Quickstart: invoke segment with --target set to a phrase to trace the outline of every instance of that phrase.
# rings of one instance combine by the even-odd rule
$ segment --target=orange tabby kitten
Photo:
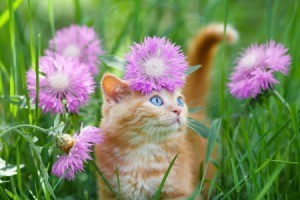
[[[189,76],[183,92],[179,91],[171,92],[164,90],[146,95],[131,90],[128,83],[111,74],[105,74],[102,79],[101,85],[104,101],[102,109],[103,118],[101,122],[101,126],[104,136],[104,142],[95,147],[95,153],[98,165],[116,194],[123,199],[152,199],[159,186],[166,171],[174,157],[178,155],[163,188],[161,199],[185,199],[192,194],[199,180],[200,165],[204,160],[206,148],[206,140],[187,130],[186,124],[188,113],[187,107],[205,106],[210,80],[208,76],[211,66],[212,59],[215,53],[215,47],[223,39],[223,25],[210,25],[201,31],[194,39],[188,54],[188,60],[190,65],[202,64],[200,69]],[[101,199],[114,199],[118,198],[109,189],[102,179],[98,177],[99,181]],[[237,35],[233,29],[227,27],[226,41],[230,42],[235,40]],[[210,167],[206,178],[210,179],[213,175],[213,167]],[[203,116],[204,112],[199,114]]]

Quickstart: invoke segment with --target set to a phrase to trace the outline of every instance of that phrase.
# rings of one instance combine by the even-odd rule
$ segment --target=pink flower
[[[57,55],[53,57],[41,57],[39,61],[39,68],[40,72],[39,77],[39,105],[45,113],[46,112],[50,111],[53,113],[62,113],[66,110],[64,108],[65,106],[68,112],[73,112],[77,113],[79,106],[87,102],[90,94],[94,91],[94,83],[93,78],[87,67],[76,59],[67,58]],[[34,70],[30,69],[27,73],[27,84],[29,92],[29,96],[33,99],[37,98],[36,97],[36,74]]]
[[[231,82],[228,85],[231,95],[232,95],[239,99],[254,98],[263,91],[273,88],[273,84],[279,83],[274,77],[274,72],[282,72],[285,76],[288,72],[291,61],[290,55],[286,54],[287,51],[282,44],[277,44],[273,41],[270,41],[269,43],[261,45],[253,45],[246,49],[238,59],[235,67],[233,72],[230,77]]]
[[[131,88],[136,91],[140,91],[144,94],[148,94],[152,91],[159,91],[164,88],[170,91],[174,91],[174,90],[183,86],[185,79],[185,72],[188,66],[184,56],[180,49],[180,47],[173,44],[165,38],[151,37],[146,37],[142,43],[143,44],[134,44],[131,48],[131,52],[125,56],[127,63],[125,74],[125,79],[129,80]]]
[[[98,58],[100,55],[105,54],[101,47],[101,41],[98,37],[93,28],[91,28],[84,26],[71,25],[70,27],[64,28],[56,32],[55,36],[49,43],[49,49],[45,50],[46,55],[53,56],[55,53],[63,56],[75,58],[79,59],[79,61],[85,64],[89,67],[92,74],[98,74],[98,66],[100,62]]]
[[[273,41],[272,40],[267,44],[266,45],[266,62],[270,69],[277,72],[278,71],[286,75],[289,71],[289,66],[291,63],[291,59],[290,55],[286,54],[288,50],[281,44],[277,44]]]
[[[82,129],[81,130],[79,135],[75,134],[73,138],[72,136],[66,134],[57,138],[57,145],[60,149],[64,151],[65,153],[59,157],[57,161],[53,164],[52,169],[52,174],[58,177],[62,177],[68,179],[66,180],[71,180],[75,178],[75,173],[84,171],[84,162],[92,159],[89,154],[92,150],[92,145],[102,142],[102,136],[100,135],[101,129],[89,126]]]

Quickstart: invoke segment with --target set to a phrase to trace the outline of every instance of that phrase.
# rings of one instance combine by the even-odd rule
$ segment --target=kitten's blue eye
[[[163,100],[160,98],[162,97],[160,97],[156,95],[156,96],[151,97],[150,101],[153,105],[158,106],[162,106],[163,104]]]
[[[177,100],[177,104],[182,107],[184,106],[184,103],[182,97],[178,97]]]

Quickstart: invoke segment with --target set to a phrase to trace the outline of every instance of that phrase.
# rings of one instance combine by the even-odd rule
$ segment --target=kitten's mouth
[[[180,123],[180,120],[178,119],[175,120],[169,123],[162,123],[155,125],[158,127],[166,127],[164,128],[172,127],[178,125],[179,127]]]
[[[163,126],[168,127],[170,127],[171,128],[175,126],[180,126],[181,123],[180,122],[179,118],[174,120],[170,123],[168,123]]]
[[[154,125],[155,127],[160,128],[168,129],[169,130],[170,128],[170,132],[172,130],[174,131],[178,129],[178,128],[182,126],[183,123],[182,122],[179,117],[178,117],[164,121],[162,121]]]

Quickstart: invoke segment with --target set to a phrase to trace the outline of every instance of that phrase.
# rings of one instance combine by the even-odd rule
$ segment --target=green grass
[[[43,54],[45,48],[57,29],[76,23],[94,27],[101,38],[107,55],[114,55],[121,58],[133,42],[140,42],[145,35],[166,36],[187,50],[189,41],[198,29],[212,22],[220,22],[233,25],[240,32],[240,41],[231,48],[222,44],[218,50],[212,75],[213,83],[207,108],[211,120],[220,119],[220,134],[212,140],[218,142],[220,159],[216,161],[218,175],[212,182],[211,190],[215,199],[222,197],[226,199],[297,199],[300,195],[300,136],[299,131],[300,89],[300,2],[296,0],[255,0],[251,1],[241,0],[164,0],[136,0],[128,1],[106,0],[79,0],[69,1],[51,0],[47,1],[29,0],[2,0],[0,4],[0,116],[1,131],[0,136],[1,146],[0,157],[10,164],[17,166],[17,175],[9,177],[0,177],[0,199],[82,199],[97,199],[96,170],[92,162],[86,164],[85,172],[78,175],[75,181],[70,182],[56,178],[50,174],[55,157],[59,152],[51,146],[52,142],[50,137],[43,133],[52,126],[55,116],[42,113],[34,104],[30,104],[26,87],[26,71],[31,67],[38,69],[38,57]],[[249,100],[239,101],[230,96],[226,84],[234,62],[240,51],[253,43],[267,42],[271,38],[285,45],[293,59],[289,76],[275,76],[281,82],[275,87],[282,98],[271,95],[261,103],[250,104]],[[81,109],[78,120],[86,125],[97,126],[101,117],[101,94],[98,88],[88,105]],[[119,70],[102,64],[100,73],[97,78],[97,85],[105,71],[121,74]],[[29,124],[5,133],[8,128],[22,124]],[[52,154],[48,153],[50,149],[54,150]],[[81,126],[73,124],[74,128]],[[200,192],[201,187],[195,193]]]

